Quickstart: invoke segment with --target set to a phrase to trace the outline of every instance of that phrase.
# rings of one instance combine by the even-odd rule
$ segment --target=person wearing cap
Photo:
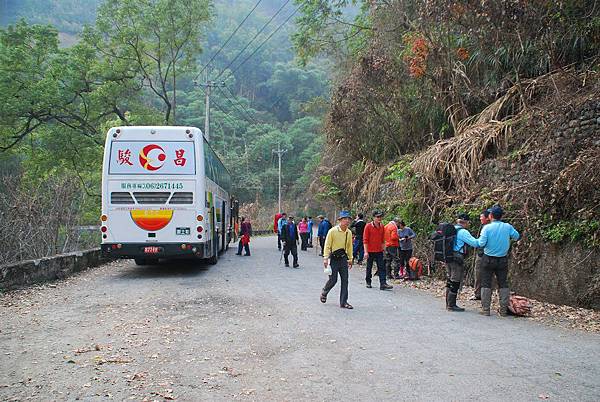
[[[399,245],[398,226],[401,218],[396,217],[384,227],[385,253],[385,257],[384,257],[386,268],[386,273],[387,279],[392,279],[399,278],[399,268],[400,264],[399,251]]]
[[[384,258],[383,253],[385,244],[384,239],[384,227],[382,223],[382,213],[376,210],[373,214],[373,221],[366,225],[363,234],[363,241],[365,252],[365,257],[367,258],[366,275],[366,288],[372,288],[371,284],[373,263],[376,262],[380,285],[380,290],[389,290],[394,287],[386,283],[386,272],[384,264]]]
[[[481,309],[480,314],[490,316],[491,296],[491,291],[492,275],[497,278],[499,290],[499,316],[506,316],[510,293],[508,285],[508,253],[510,249],[511,240],[519,240],[520,236],[519,232],[511,225],[502,221],[503,211],[501,207],[497,205],[490,209],[491,222],[483,227],[478,243],[483,249],[484,253],[481,264]]]
[[[317,235],[319,240],[319,244],[321,249],[320,252],[320,256],[323,256],[324,247],[325,243],[326,236],[328,232],[331,228],[332,226],[328,219],[322,215],[319,215],[318,218],[319,220],[318,231]]]
[[[468,300],[481,300],[481,263],[484,252],[482,248],[479,248],[477,251],[475,263],[475,268],[474,291],[474,295]],[[485,208],[480,214],[479,219],[480,217],[481,228],[479,233],[480,235],[484,226],[490,223],[490,210]]]
[[[324,256],[323,264],[326,269],[329,264],[332,272],[321,293],[320,300],[323,304],[326,302],[328,294],[337,282],[337,277],[339,273],[341,281],[340,298],[340,308],[353,309],[353,306],[348,303],[348,283],[349,271],[352,267],[353,259],[352,234],[349,228],[351,220],[351,214],[347,211],[341,211],[338,219],[338,225],[329,230],[326,236],[323,258]]]
[[[447,270],[446,297],[446,307],[448,311],[459,312],[465,309],[456,305],[459,290],[464,274],[464,261],[467,250],[467,245],[475,248],[479,247],[478,240],[473,237],[468,230],[470,223],[470,218],[468,214],[460,213],[456,221],[455,228],[457,232],[453,250],[453,257],[451,261],[446,264]]]
[[[298,259],[297,246],[300,238],[297,225],[296,224],[293,217],[289,216],[287,223],[282,227],[282,238],[284,249],[284,258],[285,266],[289,268],[289,254],[291,253],[293,257],[293,268],[299,268]]]

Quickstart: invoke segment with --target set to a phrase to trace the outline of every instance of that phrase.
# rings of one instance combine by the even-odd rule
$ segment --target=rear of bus
[[[160,258],[206,258],[206,239],[209,235],[205,220],[205,202],[203,150],[203,135],[199,129],[191,127],[126,127],[113,127],[107,134],[103,165],[101,233],[102,231],[102,252],[107,256],[135,259],[138,264],[154,263]]]

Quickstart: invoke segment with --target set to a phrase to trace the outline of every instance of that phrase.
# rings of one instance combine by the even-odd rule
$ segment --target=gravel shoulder
[[[237,257],[231,249],[216,266],[176,263],[141,268],[128,261],[114,262],[62,281],[0,295],[0,400],[231,400],[289,401],[306,400],[343,400],[370,401],[393,400],[435,401],[442,400],[559,400],[600,401],[600,338],[598,334],[546,326],[529,320],[478,316],[474,307],[462,314],[445,312],[442,300],[414,288],[397,286],[391,293],[363,287],[363,270],[352,269],[349,300],[355,307],[353,311],[341,310],[337,302],[339,287],[334,288],[325,306],[318,301],[319,292],[326,279],[314,251],[300,252],[301,269],[283,268],[272,237],[252,239],[252,257]]]

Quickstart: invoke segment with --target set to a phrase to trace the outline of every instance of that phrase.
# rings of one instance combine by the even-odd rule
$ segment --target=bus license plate
[[[157,254],[162,252],[162,247],[154,246],[146,246],[148,247],[144,247],[144,253],[149,254]]]

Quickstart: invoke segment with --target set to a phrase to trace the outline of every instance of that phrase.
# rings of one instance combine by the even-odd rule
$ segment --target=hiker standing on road
[[[399,245],[398,226],[401,218],[396,217],[384,227],[385,253],[385,257],[386,273],[387,279],[399,279],[399,267],[400,263],[399,254]]]
[[[339,273],[341,281],[340,298],[340,308],[353,309],[353,306],[348,303],[348,285],[349,271],[352,267],[353,259],[352,234],[349,228],[351,217],[350,213],[346,211],[341,211],[338,220],[339,224],[330,230],[326,236],[324,252],[324,267],[326,268],[329,264],[332,272],[322,291],[320,299],[322,303],[326,302],[329,291],[334,287],[337,282],[337,277]]]
[[[384,227],[382,223],[382,213],[376,210],[373,214],[373,221],[365,226],[363,237],[363,242],[365,250],[365,257],[367,258],[366,277],[366,288],[372,288],[371,284],[373,263],[376,262],[380,285],[380,290],[389,290],[394,287],[386,283],[386,272],[384,262],[383,250],[385,245],[384,240]]]
[[[283,214],[278,212],[274,217],[274,223],[273,227],[274,233],[278,234],[277,235],[278,249],[281,250],[281,241],[279,227],[279,221],[283,215]]]
[[[301,250],[303,251],[307,251],[308,243],[308,235],[309,237],[308,228],[308,220],[306,216],[298,223],[298,229],[300,234],[301,242]]]
[[[401,274],[405,277],[410,277],[409,259],[412,257],[413,249],[412,239],[416,238],[416,234],[410,227],[406,226],[405,221],[400,221],[399,226],[398,232],[400,248],[399,253],[400,262],[400,266],[403,271]]]
[[[236,254],[242,256],[242,247],[245,251],[245,256],[250,256],[250,247],[249,249],[250,238],[252,234],[252,227],[250,221],[245,218],[246,217],[241,217],[240,236],[241,236],[238,245],[238,251]]]
[[[475,248],[479,247],[478,240],[473,237],[468,230],[470,223],[470,218],[468,214],[463,213],[459,214],[455,224],[456,234],[453,250],[452,260],[446,264],[447,272],[446,295],[446,307],[448,311],[459,312],[464,311],[464,308],[459,307],[456,303],[460,287],[464,273],[464,261],[467,250],[467,245]]]
[[[503,211],[500,206],[495,206],[490,209],[491,222],[483,227],[479,241],[478,239],[479,246],[484,248],[484,254],[482,258],[481,269],[481,301],[482,305],[480,314],[490,316],[491,296],[491,284],[493,274],[497,278],[499,290],[499,316],[506,316],[510,293],[508,285],[508,255],[511,239],[516,241],[520,238],[520,234],[512,225],[501,221],[503,215]]]
[[[475,274],[474,287],[474,295],[469,300],[481,300],[481,268],[482,258],[484,254],[484,250],[480,247],[477,251],[475,265],[475,269],[474,276]],[[480,236],[484,226],[490,223],[490,209],[486,209],[481,212],[480,217],[481,228],[480,231]]]
[[[308,248],[313,248],[313,229],[314,223],[312,217],[308,217],[308,235],[309,233],[308,242]]]
[[[319,220],[318,233],[317,233],[321,250],[319,256],[323,256],[325,241],[328,231],[330,230],[332,226],[328,219],[322,215],[319,215],[318,218]]]
[[[288,218],[287,220],[287,215],[284,211],[284,213],[281,213],[281,217],[279,219],[277,223],[278,239],[278,249],[281,250],[281,242],[283,241],[282,236],[282,229],[285,224],[287,224]]]
[[[354,233],[353,250],[353,254],[357,260],[357,265],[362,265],[364,257],[364,253],[363,236],[366,223],[364,220],[364,216],[362,213],[358,213],[357,217],[351,224],[350,228]]]
[[[290,216],[286,224],[282,228],[282,239],[284,247],[284,258],[285,266],[289,268],[289,254],[291,253],[293,257],[293,268],[299,268],[298,260],[297,245],[299,241],[299,235],[298,228],[292,216]]]

